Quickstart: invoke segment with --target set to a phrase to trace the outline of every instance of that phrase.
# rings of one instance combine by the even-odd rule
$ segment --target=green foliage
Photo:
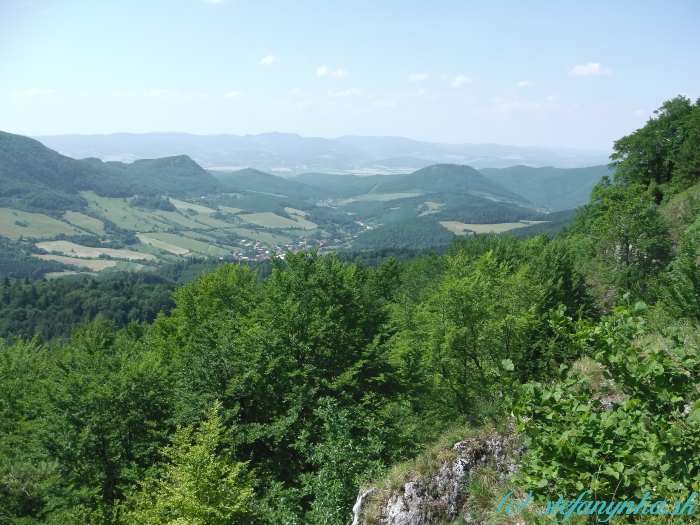
[[[0,286],[0,337],[16,336],[30,338],[36,335],[43,341],[59,338],[67,339],[74,327],[81,322],[101,314],[121,327],[133,321],[152,322],[160,311],[168,312],[174,305],[169,292],[174,288],[170,281],[147,274],[120,273],[102,278],[64,279],[45,281],[33,281],[29,284],[22,284],[18,279],[10,286]]]
[[[27,277],[34,279],[39,279],[43,278],[45,273],[61,271],[65,269],[78,269],[70,265],[66,265],[57,261],[43,260],[32,256],[32,253],[40,252],[32,242],[8,239],[8,238],[0,236],[0,274],[15,279]]]
[[[563,365],[561,382],[553,385],[530,383],[521,388],[515,413],[520,422],[519,430],[527,435],[530,451],[519,478],[526,490],[532,489],[542,497],[558,494],[576,494],[589,487],[602,499],[610,498],[641,497],[647,490],[663,497],[691,492],[700,479],[700,407],[697,403],[700,356],[697,342],[680,331],[668,329],[664,334],[649,334],[639,314],[646,308],[642,302],[633,308],[622,306],[596,324],[581,321],[575,324],[560,311],[552,316],[558,330],[570,332],[570,342],[601,364],[605,380],[596,388],[584,373],[566,373]]]
[[[454,234],[429,217],[421,217],[394,222],[384,225],[360,235],[353,241],[353,249],[377,249],[386,247],[395,248],[414,248],[412,249],[435,247],[450,244],[454,238]]]
[[[597,277],[607,297],[607,303],[627,293],[631,293],[638,298],[653,300],[653,288],[656,278],[668,263],[671,257],[671,240],[668,223],[654,203],[653,197],[640,185],[611,184],[605,177],[593,190],[590,204],[582,208],[569,232],[569,236],[585,238],[589,248],[589,255],[595,261]]]
[[[191,427],[178,428],[168,446],[163,449],[162,454],[166,462],[151,472],[141,484],[140,490],[127,500],[122,520],[126,523],[137,525],[228,525],[232,523],[242,524],[250,520],[253,478],[245,472],[245,463],[232,461],[230,453],[220,453],[226,431],[219,418],[220,404],[216,403],[207,411],[205,420],[195,429]]]
[[[639,184],[645,187],[657,187],[671,184],[674,177],[676,189],[683,189],[693,184],[697,179],[697,154],[694,147],[698,139],[700,119],[698,115],[700,104],[692,105],[691,100],[683,95],[664,103],[655,113],[656,116],[648,121],[646,125],[633,133],[616,141],[610,166],[616,169],[615,180],[628,184]],[[678,176],[675,175],[679,164],[683,167]],[[658,203],[661,194],[655,189]]]
[[[607,166],[596,166],[581,168],[568,169],[548,167],[535,167],[519,165],[506,168],[488,168],[479,170],[483,175],[527,199],[532,203],[555,210],[564,210],[571,209],[587,202],[591,191],[594,186],[602,177],[611,174]]]
[[[129,201],[129,206],[135,207],[139,207],[151,210],[158,210],[175,212],[176,208],[167,198],[163,198],[148,196],[137,196]]]

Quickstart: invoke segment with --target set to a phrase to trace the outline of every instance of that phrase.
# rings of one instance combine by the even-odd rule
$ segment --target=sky
[[[697,99],[700,95],[700,1],[591,0],[521,1],[304,0],[0,0],[0,131],[33,136],[44,135],[168,131],[208,134],[227,133],[241,135],[275,131],[330,138],[345,135],[401,136],[424,141],[454,143],[489,143],[610,150],[615,140],[640,127],[664,101],[681,94]]]

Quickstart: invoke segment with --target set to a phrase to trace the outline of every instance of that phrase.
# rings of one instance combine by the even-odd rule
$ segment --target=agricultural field
[[[66,264],[73,265],[80,267],[86,267],[93,271],[98,272],[113,267],[117,267],[117,261],[102,259],[94,259],[94,260],[82,258],[76,258],[51,254],[33,254],[33,256],[44,260],[52,260]]]
[[[69,235],[79,235],[87,232],[79,230],[71,225],[48,216],[44,214],[27,212],[8,208],[0,208],[0,235],[13,239],[17,239],[21,236],[26,237],[39,238],[49,238],[60,234]]]
[[[417,197],[423,195],[423,192],[408,192],[404,193],[375,193],[377,194],[369,193],[340,200],[336,204],[341,205],[359,201],[378,201],[382,202]]]
[[[149,245],[172,253],[178,255],[183,255],[188,254],[190,250],[186,248],[181,247],[156,238],[147,236],[139,233],[135,236],[145,245]]]
[[[155,256],[151,254],[137,252],[129,250],[94,247],[86,247],[67,241],[59,240],[57,241],[49,241],[36,243],[37,247],[49,252],[58,252],[68,256],[83,258],[99,258],[100,255],[106,255],[115,258],[134,260],[156,260]]]
[[[437,213],[440,207],[445,205],[443,204],[445,203],[437,203],[429,201],[425,201],[424,203],[428,208],[428,210],[424,211],[423,212],[419,214],[419,216],[423,216],[434,213]]]
[[[78,227],[98,235],[105,235],[104,223],[100,220],[78,212],[68,211],[63,216],[63,218],[72,224]]]
[[[457,235],[464,235],[488,233],[501,233],[515,229],[549,221],[524,221],[489,224],[467,224],[456,221],[440,221],[440,224]]]
[[[154,233],[143,237],[152,241],[159,241],[171,247],[176,248],[182,251],[181,255],[191,252],[196,252],[202,254],[216,256],[225,256],[230,254],[234,248],[226,248],[205,243],[180,234],[170,233]]]
[[[314,229],[318,226],[302,217],[298,217],[294,220],[277,215],[271,212],[262,213],[240,214],[238,217],[249,223],[269,228],[278,228],[282,229],[291,228],[299,228],[309,230]]]

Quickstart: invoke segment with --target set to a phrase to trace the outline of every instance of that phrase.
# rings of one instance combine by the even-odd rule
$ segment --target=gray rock
[[[381,525],[426,525],[437,521],[444,522],[453,521],[462,514],[468,523],[474,523],[464,508],[467,496],[462,489],[465,479],[472,469],[487,461],[492,460],[496,470],[504,479],[512,476],[517,471],[517,461],[525,451],[525,446],[515,446],[515,437],[512,432],[503,435],[492,432],[482,436],[468,439],[455,444],[452,449],[453,456],[443,463],[437,471],[408,481],[400,488],[387,494],[380,495],[376,487],[361,493],[353,509],[353,525],[368,525],[361,517],[362,510],[370,499],[380,497],[384,500],[380,507],[379,515],[373,517],[372,522]]]

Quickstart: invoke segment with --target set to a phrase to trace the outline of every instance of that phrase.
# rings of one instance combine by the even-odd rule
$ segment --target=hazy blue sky
[[[684,92],[695,100],[700,93],[700,1],[597,1],[401,1],[129,0],[0,0],[0,130],[29,135],[53,134],[170,131],[243,134],[276,131],[295,132],[305,136],[394,135],[439,142],[479,142],[609,149],[613,140],[639,127],[663,101]]]

